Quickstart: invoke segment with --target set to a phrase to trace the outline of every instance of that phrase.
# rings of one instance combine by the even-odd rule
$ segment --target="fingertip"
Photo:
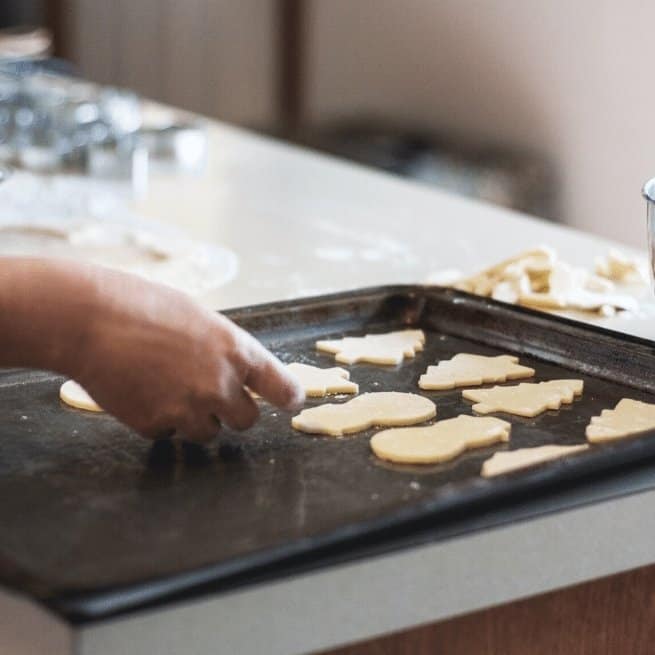
[[[229,428],[240,431],[247,430],[255,424],[259,417],[260,413],[257,405],[246,388],[241,388],[239,392],[225,402],[222,408],[221,417]]]
[[[290,411],[295,411],[301,409],[304,405],[306,398],[305,390],[295,381],[289,388],[287,401],[282,405],[283,409]]]
[[[252,427],[256,422],[259,415],[257,411],[257,413],[253,415],[236,415],[230,419],[225,418],[225,422],[232,430],[242,431],[246,430]]]

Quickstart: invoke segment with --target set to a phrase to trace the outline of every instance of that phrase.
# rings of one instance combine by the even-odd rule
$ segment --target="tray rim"
[[[444,486],[438,498],[429,498],[398,510],[393,515],[342,526],[328,534],[305,538],[181,573],[109,589],[41,596],[40,601],[73,624],[85,624],[139,609],[168,603],[174,599],[196,597],[198,588],[214,584],[211,593],[221,593],[220,581],[266,567],[274,567],[291,559],[311,555],[313,551],[346,547],[340,555],[348,560],[357,556],[348,552],[348,544],[360,537],[363,525],[369,538],[423,522],[433,516],[455,511],[474,514],[491,502],[506,502],[516,490],[541,491],[557,488],[583,478],[614,470],[655,456],[655,429],[621,442],[603,446],[594,452],[588,451],[573,455],[565,460],[553,461],[535,469],[528,469],[491,480],[479,478],[458,484],[450,483]],[[581,336],[590,335],[638,349],[645,348],[655,361],[655,342],[571,319],[504,303],[444,287],[408,284],[368,287],[334,293],[231,308],[221,312],[239,324],[264,314],[283,313],[300,307],[308,310],[315,305],[337,304],[373,295],[383,298],[395,295],[415,296],[430,292],[462,299],[488,309],[520,314],[541,324],[559,324],[577,332]],[[471,485],[472,492],[464,501],[456,499],[457,489],[450,489],[444,496],[443,489]],[[249,584],[246,580],[237,586]]]

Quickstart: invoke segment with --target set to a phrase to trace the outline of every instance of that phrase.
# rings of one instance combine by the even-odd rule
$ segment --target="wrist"
[[[93,268],[61,260],[18,258],[2,258],[0,262],[0,332],[3,342],[0,346],[0,365],[48,369],[74,376],[83,364],[97,319],[99,304],[98,287]]]

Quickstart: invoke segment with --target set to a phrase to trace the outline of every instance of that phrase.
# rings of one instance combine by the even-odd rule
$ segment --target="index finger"
[[[283,409],[294,410],[299,408],[303,405],[305,398],[304,390],[294,375],[271,353],[267,350],[253,337],[248,335],[249,345],[247,357],[247,371],[245,385],[273,404]]]

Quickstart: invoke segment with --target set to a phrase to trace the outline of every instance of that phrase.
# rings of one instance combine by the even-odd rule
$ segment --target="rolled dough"
[[[567,455],[587,449],[587,445],[560,446],[556,445],[547,445],[538,447],[518,449],[511,451],[497,452],[483,463],[481,473],[482,477],[491,477],[504,474],[513,471],[534,466],[549,461],[563,457]]]
[[[403,330],[382,334],[366,335],[362,337],[348,337],[336,340],[320,340],[316,342],[316,348],[320,351],[335,354],[336,361],[347,364],[362,362],[385,365],[396,365],[402,362],[404,358],[413,358],[417,351],[421,351],[425,342],[425,336],[423,330]]]
[[[95,402],[82,386],[72,380],[68,380],[61,385],[59,393],[61,400],[66,404],[72,407],[88,411],[99,412],[103,411],[101,407]]]
[[[590,443],[600,443],[626,437],[647,430],[655,429],[655,404],[625,398],[620,400],[614,409],[603,409],[600,416],[592,417],[590,423],[586,429],[586,437]]]
[[[546,247],[539,247],[505,260],[468,278],[461,280],[455,284],[455,288],[479,295],[490,296],[497,285],[501,282],[511,280],[519,280],[525,276],[528,280],[534,278],[538,279],[549,272],[557,257],[554,251]]]
[[[518,255],[489,268],[473,276],[459,280],[453,284],[455,288],[507,302],[548,311],[572,310],[592,313],[602,316],[610,316],[621,310],[633,312],[639,310],[639,303],[631,295],[614,293],[614,281],[639,281],[640,268],[635,262],[615,251],[597,265],[597,275],[583,269],[558,260],[556,252],[548,248],[541,247]]]
[[[432,401],[415,394],[396,392],[376,392],[363,394],[342,404],[328,404],[306,409],[292,419],[292,427],[303,432],[336,436],[362,431],[374,426],[396,426],[413,425],[427,420],[436,416],[436,406]]]
[[[576,396],[581,396],[583,389],[583,380],[553,380],[539,383],[522,383],[518,385],[501,387],[497,386],[490,389],[467,389],[462,392],[463,397],[474,402],[473,409],[476,413],[487,414],[493,412],[504,412],[526,417],[533,417],[549,409],[558,410],[562,404],[570,404]]]
[[[538,292],[531,291],[519,294],[519,302],[525,306],[544,309],[563,309],[567,308],[588,311],[598,312],[604,307],[610,307],[635,312],[638,308],[638,304],[635,299],[624,294],[611,293],[611,288],[600,289],[599,284],[605,283],[610,284],[607,280],[590,275],[586,270],[570,266],[562,262],[556,262],[549,275],[547,290]]]
[[[508,441],[511,428],[510,423],[493,417],[472,417],[465,414],[458,417],[441,421],[429,426],[391,429],[379,432],[371,438],[370,444],[375,455],[382,459],[398,463],[428,464],[443,462],[453,459],[466,450]]]
[[[644,284],[649,279],[645,273],[644,268],[636,258],[628,256],[621,252],[615,249],[610,249],[606,256],[596,259],[596,274],[613,281],[621,283],[631,282]]]
[[[452,359],[439,362],[436,366],[429,366],[426,372],[419,378],[419,388],[427,390],[446,390],[461,386],[478,385],[489,383],[532,377],[535,373],[534,369],[519,365],[517,357],[506,355],[491,357],[479,355],[462,353],[455,355]]]
[[[321,397],[331,394],[358,394],[359,388],[357,384],[349,380],[350,376],[349,372],[342,368],[338,367],[328,368],[324,369],[317,367],[301,363],[291,363],[286,366],[298,379],[308,397]]]

